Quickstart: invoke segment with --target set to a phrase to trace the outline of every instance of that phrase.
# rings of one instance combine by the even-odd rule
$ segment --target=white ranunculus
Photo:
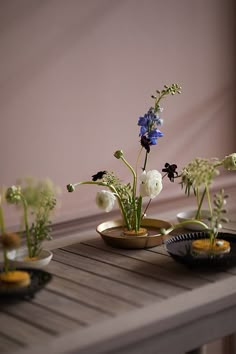
[[[115,203],[116,198],[112,192],[106,190],[102,190],[98,192],[97,191],[96,199],[96,203],[99,208],[103,209],[107,212],[111,211]]]
[[[160,172],[156,170],[152,170],[147,172],[143,171],[142,175],[140,177],[141,182],[140,187],[140,195],[143,197],[148,197],[152,199],[154,198],[161,192],[162,188],[162,176]]]

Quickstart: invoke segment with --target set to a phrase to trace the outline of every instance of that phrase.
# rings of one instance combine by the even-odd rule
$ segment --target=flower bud
[[[0,241],[3,247],[3,249],[10,250],[14,249],[19,248],[20,244],[20,238],[18,234],[14,233],[6,233],[1,236]]]
[[[114,154],[114,155],[117,159],[121,159],[119,158],[123,157],[123,151],[121,150],[117,150]]]
[[[72,192],[76,189],[75,188],[73,184],[68,184],[67,186],[67,190],[68,192]]]
[[[14,186],[14,185],[12,186],[7,189],[5,197],[6,197],[7,202],[12,204],[17,203],[21,200],[21,188],[18,186]]]
[[[228,170],[236,170],[236,153],[233,153],[229,155],[224,158],[223,162],[223,166]]]

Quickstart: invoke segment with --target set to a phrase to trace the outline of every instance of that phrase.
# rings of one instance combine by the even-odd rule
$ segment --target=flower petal
[[[148,197],[152,199],[154,198],[161,192],[162,188],[162,176],[160,172],[156,170],[151,170],[142,174],[141,182],[140,187],[140,195],[143,197]]]
[[[109,191],[104,190],[100,190],[102,191],[97,192],[96,199],[96,203],[99,208],[103,209],[107,212],[111,211],[115,203],[116,198],[115,197],[113,193]]]

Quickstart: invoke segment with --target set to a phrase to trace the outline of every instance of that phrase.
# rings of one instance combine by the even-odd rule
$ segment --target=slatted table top
[[[94,236],[74,244],[53,250],[53,260],[45,269],[53,275],[51,282],[30,301],[23,301],[13,304],[0,304],[0,353],[7,353],[96,353],[134,353],[150,352],[160,344],[159,353],[178,353],[192,349],[191,345],[201,345],[205,340],[217,338],[220,328],[216,328],[214,334],[208,329],[208,335],[193,339],[194,328],[187,339],[181,341],[181,332],[178,338],[174,335],[182,328],[187,338],[186,327],[189,331],[192,324],[204,328],[204,317],[208,316],[208,320],[219,321],[216,316],[224,315],[230,327],[222,328],[222,336],[236,330],[236,322],[234,328],[227,316],[234,314],[236,303],[236,268],[231,268],[226,271],[193,270],[177,263],[170,257],[163,245],[147,250],[125,250],[110,248],[94,231]],[[161,334],[162,341],[155,342]],[[162,343],[169,330],[169,337]],[[148,340],[149,345],[144,344]],[[136,348],[132,343],[136,342]]]

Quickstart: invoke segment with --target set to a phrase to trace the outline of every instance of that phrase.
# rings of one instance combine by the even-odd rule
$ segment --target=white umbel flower
[[[96,203],[98,207],[106,211],[107,212],[111,211],[115,203],[116,198],[112,192],[106,190],[102,190],[98,192],[97,191],[96,199]]]
[[[145,171],[144,170],[140,177],[141,182],[140,187],[140,195],[143,197],[148,197],[152,199],[156,197],[161,192],[162,188],[162,176],[160,172],[156,170],[152,170],[147,172]]]

